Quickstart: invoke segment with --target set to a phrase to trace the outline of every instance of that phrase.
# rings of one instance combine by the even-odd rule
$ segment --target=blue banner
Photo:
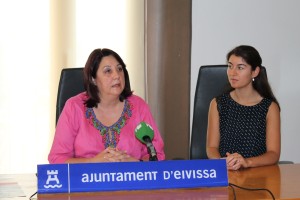
[[[221,187],[228,186],[228,179],[226,163],[226,159],[217,159],[213,160],[175,160],[165,161],[143,162],[129,162],[107,163],[91,163],[69,164],[52,164],[38,165],[38,193],[61,193],[84,192],[109,191],[120,190],[145,190],[160,189],[183,188],[208,187]]]

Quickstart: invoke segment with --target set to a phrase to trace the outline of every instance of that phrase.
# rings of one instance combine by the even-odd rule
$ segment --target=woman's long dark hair
[[[262,66],[262,59],[259,53],[254,47],[245,45],[241,45],[241,46],[236,47],[230,51],[227,55],[227,61],[228,63],[230,57],[233,55],[243,58],[243,60],[251,66],[253,72],[257,67],[261,68],[259,73],[252,83],[254,88],[262,97],[270,99],[276,103],[279,107],[280,109],[279,103],[276,98],[272,91],[271,87],[268,81],[267,75],[265,67]],[[229,91],[232,91],[233,89],[234,88],[230,87]]]
[[[97,105],[101,100],[99,96],[99,92],[98,87],[94,84],[93,79],[95,79],[101,61],[104,57],[109,56],[113,56],[119,63],[122,67],[124,72],[125,82],[125,87],[119,97],[119,100],[122,101],[128,97],[132,95],[132,93],[130,85],[129,75],[125,64],[122,59],[117,53],[112,50],[105,48],[101,49],[94,49],[89,56],[84,68],[84,85],[85,89],[87,92],[88,98],[85,102],[85,105],[90,108],[95,107],[97,107]]]

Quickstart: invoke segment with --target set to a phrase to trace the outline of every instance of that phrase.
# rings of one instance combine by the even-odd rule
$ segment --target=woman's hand
[[[247,168],[248,166],[247,160],[241,155],[237,153],[235,153],[231,154],[227,152],[226,154],[227,158],[226,156],[227,169],[230,170],[237,170],[241,168]]]
[[[139,160],[134,158],[129,155],[128,155],[126,151],[119,150],[115,148],[108,147],[103,151],[101,152],[92,159],[95,162],[124,162],[139,161]]]

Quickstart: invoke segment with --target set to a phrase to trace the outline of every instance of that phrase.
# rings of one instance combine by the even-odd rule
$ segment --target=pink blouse
[[[69,99],[66,103],[58,121],[52,147],[48,156],[49,163],[53,164],[56,163],[65,163],[66,160],[70,158],[89,158],[93,157],[105,149],[105,134],[99,130],[94,125],[95,122],[90,112],[87,112],[87,108],[84,104],[84,101],[87,97],[85,91]],[[117,141],[116,148],[120,150],[126,150],[129,155],[137,159],[142,159],[149,158],[146,145],[140,142],[135,136],[135,129],[140,122],[144,122],[153,127],[154,135],[152,142],[157,152],[158,160],[165,160],[164,148],[164,144],[159,131],[150,111],[149,107],[143,99],[135,95],[131,95],[127,100],[130,115],[126,115],[125,120],[125,126],[124,124],[120,127],[119,140]]]

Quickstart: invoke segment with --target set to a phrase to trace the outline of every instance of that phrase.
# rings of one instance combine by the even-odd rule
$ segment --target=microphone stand
[[[148,136],[144,136],[143,139],[146,143],[147,148],[149,156],[149,161],[158,161],[157,154],[154,146],[151,141],[151,140]]]
[[[156,155],[155,156],[151,156],[150,154],[149,161],[158,161],[158,159]]]

